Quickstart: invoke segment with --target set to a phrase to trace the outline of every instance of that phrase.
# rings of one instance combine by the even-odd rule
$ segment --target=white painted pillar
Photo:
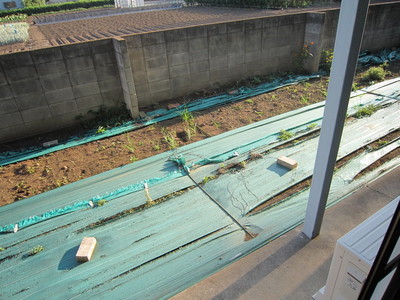
[[[364,27],[368,9],[369,0],[346,0],[341,2],[341,6],[335,44],[331,73],[323,119],[311,187],[305,219],[303,231],[305,235],[311,239],[315,237],[319,234],[329,192],[335,164],[345,119],[355,71],[363,34]]]

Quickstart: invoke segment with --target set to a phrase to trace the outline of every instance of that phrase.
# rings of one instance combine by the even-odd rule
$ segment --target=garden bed
[[[227,105],[194,113],[194,121],[196,132],[191,133],[190,140],[186,133],[189,129],[188,124],[181,118],[177,118],[124,134],[101,140],[96,141],[80,146],[63,150],[37,158],[1,167],[0,168],[2,192],[0,196],[0,205],[4,205],[98,174],[162,152],[213,136],[220,134],[227,131],[302,107],[325,100],[328,77],[321,78],[287,87],[268,93]],[[55,139],[61,140],[69,136],[82,133],[82,128],[71,128],[67,130],[59,131],[13,143],[0,145],[0,151],[9,151],[18,147],[38,144]],[[185,98],[175,99],[172,103],[177,102],[181,103],[217,93],[223,90],[207,90]],[[388,72],[386,79],[400,77],[400,62],[395,62],[386,67]],[[367,68],[361,68],[356,78],[357,88],[363,87],[369,83],[361,80]],[[250,85],[258,83],[269,78],[256,77],[242,83]],[[226,90],[232,89],[237,86],[228,86]],[[102,124],[98,123],[96,128]]]

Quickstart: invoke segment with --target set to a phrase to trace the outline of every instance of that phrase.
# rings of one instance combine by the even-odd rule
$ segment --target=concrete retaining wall
[[[180,96],[202,89],[221,85],[248,77],[282,70],[283,71],[291,69],[294,55],[298,53],[303,44],[306,14],[293,15],[234,22],[157,32],[126,37],[139,104],[146,105]]]
[[[86,116],[88,112],[97,110],[102,106],[118,106],[123,98],[121,85],[112,40],[104,40],[90,43],[84,43],[0,56],[0,141],[4,141],[35,134],[45,132],[75,124],[78,116]]]
[[[306,68],[311,71],[316,70],[322,49],[333,48],[339,11],[334,9],[324,12],[304,13],[261,18],[126,36],[122,38],[109,39],[0,56],[0,142],[7,141],[76,124],[76,117],[98,109],[102,106],[115,106],[124,103],[134,117],[138,115],[138,109],[158,102],[175,98],[206,88],[216,87],[248,77],[280,71],[288,71],[293,69],[296,56],[305,44],[309,45],[314,57],[306,61]],[[370,6],[362,49],[377,50],[387,47],[400,47],[400,29],[397,18],[400,13],[400,5],[395,3]]]
[[[306,69],[311,72],[317,71],[322,49],[332,49],[334,45],[339,13],[337,8],[325,12],[305,13],[262,18],[180,29],[129,36],[124,37],[127,41],[139,106],[143,106],[177,97],[206,88],[211,88],[252,76],[279,71],[288,71],[295,69],[295,60],[304,45],[308,45],[314,56],[305,62]],[[395,3],[370,6],[362,47],[371,51],[400,46],[400,29],[397,19],[400,14],[400,5]]]

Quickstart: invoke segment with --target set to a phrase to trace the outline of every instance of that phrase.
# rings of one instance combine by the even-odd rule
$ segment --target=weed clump
[[[386,73],[386,71],[381,67],[372,67],[363,75],[362,80],[367,82],[376,81],[380,81],[384,80]]]
[[[279,138],[280,141],[284,141],[289,139],[295,136],[294,135],[294,134],[288,131],[284,130],[280,130],[280,134],[278,138]]]
[[[375,112],[376,112],[378,108],[372,105],[367,105],[369,106],[366,106],[359,108],[355,114],[353,115],[357,118],[361,118],[370,116]]]
[[[40,245],[38,245],[34,247],[30,250],[29,249],[28,256],[33,256],[43,251],[44,249],[44,247]]]
[[[169,149],[174,149],[178,147],[179,145],[175,138],[176,133],[175,131],[169,132],[166,128],[162,128],[163,138],[164,142],[168,145]]]
[[[98,207],[104,206],[104,205],[108,202],[104,199],[102,199],[100,200],[96,203],[97,208]]]
[[[318,124],[316,123],[312,123],[308,125],[307,128],[308,130],[312,130],[318,126]]]
[[[333,49],[322,50],[320,69],[321,68],[323,71],[330,72],[331,67],[333,58]]]
[[[202,181],[201,184],[202,185],[204,185],[209,182],[217,178],[219,176],[213,175],[209,175],[211,176],[205,176]]]
[[[184,122],[186,126],[185,133],[187,140],[188,141],[190,141],[195,134],[197,133],[195,117],[194,116],[191,112],[186,109],[180,113],[182,121]]]

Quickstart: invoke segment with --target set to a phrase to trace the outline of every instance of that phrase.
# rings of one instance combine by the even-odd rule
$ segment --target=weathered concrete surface
[[[302,225],[296,228],[256,251],[177,295],[171,298],[175,300],[198,299],[230,299],[264,299],[309,300],[325,283],[327,278],[336,240],[373,214],[400,194],[400,166],[393,171],[371,183],[327,210],[323,223],[321,233],[318,237],[310,242],[302,233]]]
[[[319,11],[309,12],[299,11],[294,14],[283,14],[272,16],[259,16],[253,19],[223,19],[222,23],[195,26],[185,23],[183,28],[129,35],[124,36],[125,41],[120,41],[117,48],[111,39],[98,40],[0,56],[0,114],[4,117],[0,124],[0,143],[77,124],[76,116],[87,116],[88,111],[95,111],[104,106],[118,106],[124,102],[134,117],[138,116],[139,108],[192,93],[203,89],[214,88],[249,77],[281,71],[293,70],[304,45],[309,45],[313,56],[304,62],[308,71],[317,71],[321,50],[333,48],[339,9],[323,10]],[[398,47],[400,28],[397,23],[400,7],[397,2],[370,6],[362,47],[372,51],[387,47]],[[28,117],[29,111],[39,111],[38,117]]]
[[[92,42],[51,48],[0,56],[0,112],[2,116],[0,124],[0,142],[21,138],[27,136],[46,132],[76,124],[78,116],[86,116],[89,111],[95,111],[103,107],[114,107],[120,105],[123,95],[114,48],[111,39]]]

